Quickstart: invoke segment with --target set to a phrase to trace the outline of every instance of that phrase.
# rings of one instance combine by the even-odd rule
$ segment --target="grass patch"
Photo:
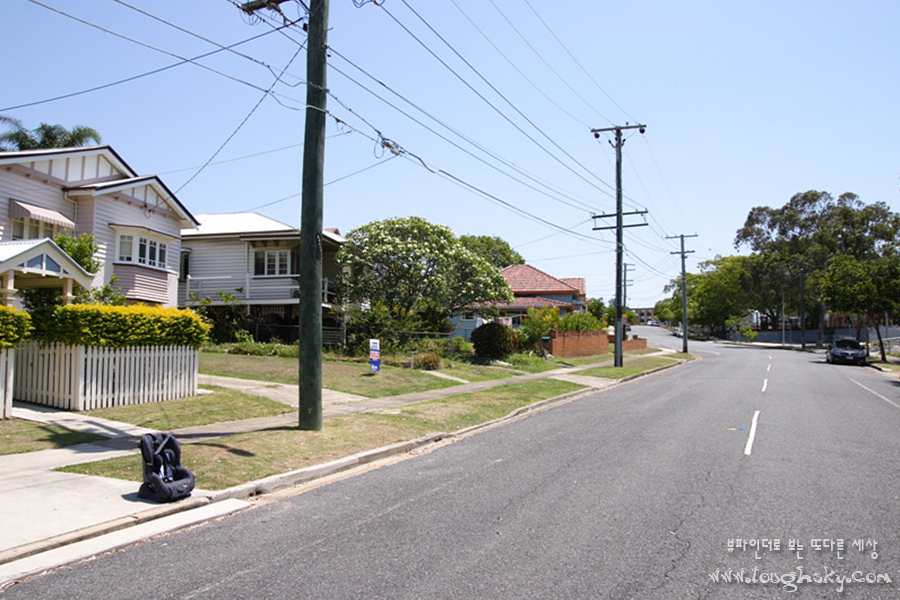
[[[56,425],[19,419],[6,419],[0,421],[0,455],[6,455],[60,448],[73,445],[98,441],[107,438],[99,435],[69,430]]]
[[[160,431],[166,431],[188,427],[277,415],[295,411],[290,406],[268,399],[222,388],[212,388],[215,393],[188,397],[156,403],[147,403],[91,410],[83,413],[91,416],[118,421]]]
[[[323,463],[360,452],[411,439],[439,431],[451,431],[504,416],[516,408],[580,389],[576,384],[551,380],[535,381],[504,385],[489,391],[455,396],[450,398],[411,405],[377,414],[359,414],[328,419],[320,432],[302,431],[292,427],[277,428],[227,437],[200,443],[183,445],[183,462],[195,475],[198,487],[215,491],[269,476]],[[60,471],[123,479],[138,482],[142,479],[139,457],[131,456],[61,468]]]
[[[612,367],[614,366],[600,367],[577,372],[581,375],[615,379],[621,379],[650,370],[671,364],[676,361],[667,358],[653,357],[649,357],[626,362],[622,367]]]
[[[371,398],[376,398],[449,387],[459,383],[437,378],[419,371],[382,365],[378,375],[372,375],[368,363],[344,361],[324,361],[322,367],[323,388]],[[200,352],[199,371],[206,374],[295,385],[299,384],[299,365],[297,359],[271,356],[269,357]]]
[[[240,355],[221,353],[213,353],[201,351],[199,355],[199,372],[204,374],[215,375],[296,385],[299,381],[299,360],[293,358]]]
[[[572,366],[581,366],[607,362],[614,360],[614,355],[610,352],[605,354],[585,357],[569,358],[564,359],[566,363]]]
[[[529,354],[514,354],[505,358],[503,362],[509,363],[514,368],[529,373],[538,373],[563,367],[566,365],[549,361],[541,357]]]
[[[475,382],[508,378],[516,375],[516,373],[508,369],[500,368],[494,366],[473,364],[465,362],[454,362],[450,364],[445,363],[445,368],[440,369],[438,372],[464,379],[470,382]]]
[[[349,363],[329,366],[331,377],[327,379],[324,373],[326,369],[323,365],[323,387],[329,389],[371,398],[378,398],[456,386],[461,383],[436,377],[420,371],[382,365],[380,371],[376,374],[371,373],[368,366],[362,366]],[[341,373],[339,377],[335,374],[339,369]]]

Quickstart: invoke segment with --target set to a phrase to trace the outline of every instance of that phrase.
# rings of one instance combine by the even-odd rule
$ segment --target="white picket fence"
[[[0,349],[0,403],[2,403],[2,409],[0,409],[0,419],[6,419],[11,417],[12,411],[13,389],[15,357],[15,349],[10,348],[8,349]]]
[[[31,341],[20,344],[16,351],[14,397],[18,400],[68,410],[81,411],[122,405],[164,401],[197,394],[198,350],[190,347],[156,346],[121,348],[109,348],[47,344]]]

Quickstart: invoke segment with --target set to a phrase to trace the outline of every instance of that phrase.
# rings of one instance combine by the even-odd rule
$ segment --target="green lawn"
[[[346,361],[326,361],[322,365],[323,388],[373,398],[389,396],[454,386],[457,382],[438,378],[420,371],[382,365],[380,372],[373,376],[367,363]],[[299,381],[299,359],[200,352],[199,373],[297,385]]]
[[[0,455],[14,454],[59,448],[84,443],[88,443],[106,439],[104,436],[73,431],[54,425],[17,419],[5,419],[0,421]]]
[[[607,366],[581,371],[577,371],[579,375],[591,376],[614,379],[621,379],[650,370],[673,364],[675,361],[667,358],[655,357],[648,357],[624,362],[622,367]]]
[[[213,490],[223,489],[265,477],[331,461],[360,452],[419,437],[433,432],[452,431],[505,416],[514,409],[580,389],[576,384],[546,379],[506,385],[487,391],[405,406],[377,413],[358,414],[328,419],[320,432],[303,431],[292,426],[235,435],[199,443],[182,445],[182,461],[195,475],[198,487]],[[59,471],[115,478],[139,482],[143,476],[136,455],[65,467]],[[199,415],[192,417],[185,415],[185,422],[193,422]]]

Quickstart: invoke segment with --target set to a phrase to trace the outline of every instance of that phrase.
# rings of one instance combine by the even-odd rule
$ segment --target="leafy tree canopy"
[[[419,216],[372,222],[352,230],[336,258],[342,269],[338,284],[344,299],[350,302],[382,305],[391,309],[428,316],[433,324],[449,317],[455,310],[498,302],[511,302],[513,297],[505,278],[488,261],[469,249],[446,227],[430,223]]]
[[[504,240],[495,236],[484,236],[462,235],[459,239],[464,246],[473,252],[485,259],[495,267],[501,269],[511,265],[518,265],[525,264],[525,259],[517,252]]]
[[[0,151],[19,151],[54,148],[75,147],[86,145],[90,142],[97,143],[101,142],[100,134],[93,128],[82,126],[76,126],[71,129],[67,129],[60,125],[51,125],[43,122],[33,130],[28,130],[20,120],[0,115],[0,124],[7,126],[10,130],[0,134]]]

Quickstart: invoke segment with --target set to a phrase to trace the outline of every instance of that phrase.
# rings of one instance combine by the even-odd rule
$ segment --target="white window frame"
[[[278,248],[267,250],[254,250],[253,259],[253,277],[289,277],[295,274],[292,269],[292,252],[287,248]]]
[[[136,232],[129,229],[118,232],[116,241],[117,245],[117,263],[132,264],[158,270],[166,271],[168,267],[168,248],[169,240],[161,236],[154,235],[144,232]]]
[[[27,240],[48,238],[53,239],[58,235],[62,233],[72,234],[71,230],[56,224],[49,223],[36,219],[25,217],[12,219],[11,228],[11,240]]]

